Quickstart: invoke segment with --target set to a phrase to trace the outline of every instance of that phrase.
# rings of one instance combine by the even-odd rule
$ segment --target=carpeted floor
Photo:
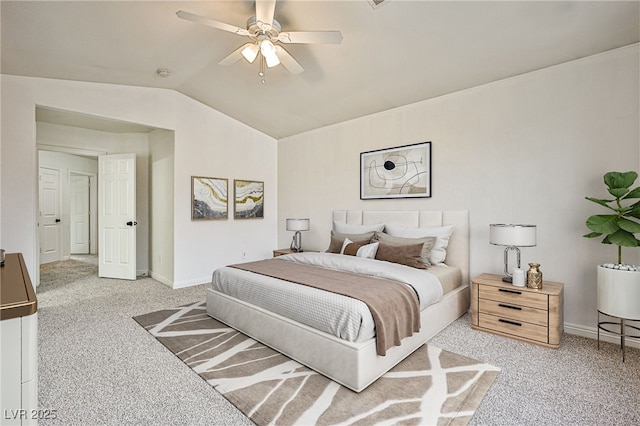
[[[65,269],[85,268],[73,262],[92,263],[93,259],[76,257],[72,261],[43,266],[37,294],[39,306],[39,404],[41,409],[56,410],[56,417],[39,424],[92,425],[102,424],[207,425],[249,425],[254,424],[133,320],[134,316],[204,300],[205,286],[173,290],[150,278],[140,278],[135,281],[97,279],[97,273],[84,274]],[[429,343],[446,350],[497,366],[502,370],[470,422],[475,425],[640,425],[640,350],[628,348],[626,363],[621,363],[619,345],[602,343],[599,352],[593,340],[565,334],[559,350],[548,349],[472,330],[469,325],[469,316],[465,315],[432,339]]]

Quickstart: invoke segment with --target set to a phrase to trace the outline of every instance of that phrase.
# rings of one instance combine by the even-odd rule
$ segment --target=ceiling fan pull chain
[[[261,78],[261,82],[262,84],[266,84],[264,69],[265,69],[265,58],[261,53],[260,56],[260,70],[258,74]]]

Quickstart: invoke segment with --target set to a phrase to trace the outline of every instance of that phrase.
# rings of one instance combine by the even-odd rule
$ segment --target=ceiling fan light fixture
[[[275,52],[266,57],[265,55],[266,64],[268,68],[271,68],[280,64],[280,61]]]
[[[255,44],[247,44],[246,46],[241,52],[243,56],[249,63],[253,63],[255,60],[259,52],[259,47]]]
[[[259,42],[260,44],[260,50],[262,54],[266,57],[275,54],[275,47],[273,43],[268,39],[264,39]]]

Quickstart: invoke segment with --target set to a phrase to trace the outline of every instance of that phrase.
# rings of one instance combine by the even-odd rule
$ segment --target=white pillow
[[[364,245],[359,248],[356,253],[356,257],[370,258],[374,259],[380,242],[377,242]],[[348,244],[354,243],[346,237],[345,240],[340,251],[340,254],[344,254],[344,251]]]
[[[385,227],[385,232],[393,236],[409,238],[413,238],[436,237],[436,241],[433,247],[432,246],[429,260],[432,265],[438,265],[444,263],[446,256],[446,249],[448,245],[449,239],[454,229],[454,225],[449,225],[438,227],[423,227],[411,228],[387,224]]]
[[[353,241],[352,242],[349,238],[345,238],[344,240],[341,248],[339,254],[344,254],[344,251],[347,245],[352,243]]]
[[[367,244],[359,248],[356,254],[357,257],[359,257],[375,259],[376,254],[379,246],[379,242],[377,242],[373,243]]]
[[[379,224],[367,225],[357,225],[347,224],[339,222],[333,221],[333,230],[339,233],[348,234],[361,234],[371,232],[379,232],[384,230],[385,224],[383,223]]]

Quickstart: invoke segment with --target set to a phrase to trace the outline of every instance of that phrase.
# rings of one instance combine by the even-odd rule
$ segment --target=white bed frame
[[[389,348],[385,356],[377,356],[375,339],[358,343],[348,342],[263,309],[208,288],[206,297],[208,314],[215,318],[356,392],[360,392],[422,345],[428,340],[468,310],[470,301],[469,280],[469,222],[468,211],[343,211],[333,211],[333,220],[349,224],[366,224],[385,223],[413,227],[456,225],[447,249],[446,264],[460,267],[462,271],[462,286],[446,294],[440,302],[430,306],[421,313],[421,331],[403,340],[402,345]]]

